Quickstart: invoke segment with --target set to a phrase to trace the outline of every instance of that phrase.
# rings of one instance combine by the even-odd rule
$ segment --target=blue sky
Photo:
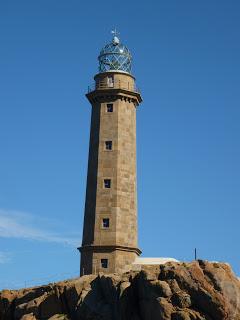
[[[193,259],[194,248],[198,247],[198,258],[229,262],[236,273],[240,274],[239,234],[240,222],[240,111],[239,107],[240,101],[240,2],[219,0],[125,1],[118,2],[45,0],[40,1],[24,0],[0,2],[0,230],[0,288],[7,287],[16,288],[76,276],[79,269],[79,255],[76,248],[81,243],[91,109],[85,94],[97,71],[97,57],[100,50],[111,38],[110,32],[115,26],[119,30],[122,42],[128,46],[133,56],[133,71],[144,100],[137,113],[139,244],[144,256],[168,256],[188,261]]]

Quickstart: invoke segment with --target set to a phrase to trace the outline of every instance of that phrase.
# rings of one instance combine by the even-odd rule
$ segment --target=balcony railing
[[[140,93],[139,89],[132,83],[119,80],[115,80],[114,82],[101,81],[97,81],[97,82],[89,86],[88,87],[88,93],[89,93],[96,90],[116,89],[121,89],[131,91],[138,93]]]

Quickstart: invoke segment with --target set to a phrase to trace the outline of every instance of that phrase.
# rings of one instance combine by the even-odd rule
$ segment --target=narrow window
[[[101,259],[101,267],[106,269],[107,267],[108,269],[108,259]]]
[[[108,150],[112,150],[112,141],[105,141],[105,149]]]
[[[111,103],[112,104],[107,104],[107,112],[113,112],[113,104]]]
[[[104,179],[104,187],[107,188],[111,188],[111,180],[109,179]]]
[[[103,218],[102,220],[102,224],[103,228],[109,228],[109,224],[110,226],[109,222],[109,218]]]
[[[114,80],[113,75],[109,76],[108,75],[107,82],[108,87],[113,87],[114,85]]]

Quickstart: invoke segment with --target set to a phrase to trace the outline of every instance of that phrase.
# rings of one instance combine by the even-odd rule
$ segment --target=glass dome
[[[125,45],[121,44],[119,38],[115,35],[113,36],[112,42],[104,46],[104,47],[101,51],[99,57],[98,55],[99,65],[99,71],[100,73],[109,71],[114,70],[125,71],[123,72],[131,73],[131,61],[132,59],[131,54],[129,50]]]

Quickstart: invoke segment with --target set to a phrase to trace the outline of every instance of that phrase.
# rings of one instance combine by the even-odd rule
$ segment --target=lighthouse
[[[94,78],[94,86],[90,87],[86,96],[92,106],[88,166],[82,244],[79,250],[81,254],[80,275],[91,274],[100,272],[109,273],[121,273],[130,269],[132,264],[141,252],[138,245],[137,210],[136,154],[136,111],[142,100],[140,92],[136,88],[135,79],[132,73],[132,57],[128,48],[121,42],[117,33],[113,31],[113,37],[110,43],[105,45],[98,56],[99,66],[99,71]]]

